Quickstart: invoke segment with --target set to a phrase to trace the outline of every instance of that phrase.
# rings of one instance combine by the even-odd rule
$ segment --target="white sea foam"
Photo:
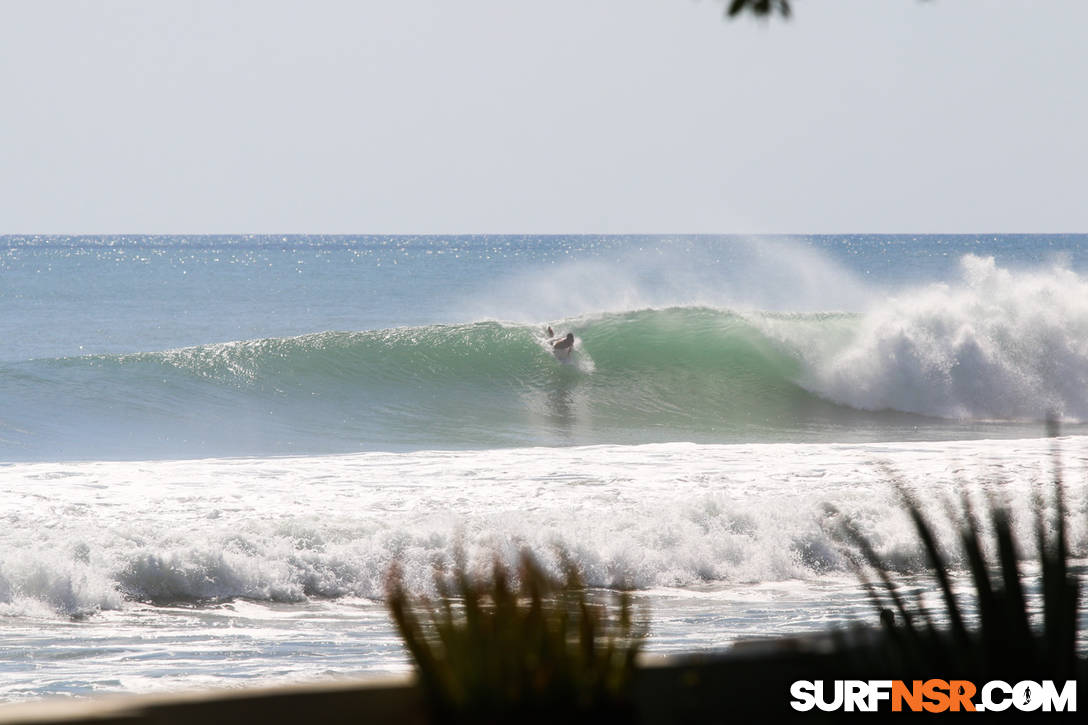
[[[59,615],[77,618],[106,609],[115,609],[121,607],[122,599],[108,573],[92,568],[88,562],[80,561],[78,546],[74,555],[35,548],[21,551],[9,549],[0,554],[0,615],[39,617],[53,617]]]
[[[0,613],[7,656],[0,664],[0,700],[68,694],[271,683],[372,671],[405,671],[406,657],[380,599],[388,565],[399,560],[417,591],[431,586],[433,561],[448,559],[459,544],[481,566],[497,553],[511,562],[528,545],[554,567],[553,544],[564,548],[595,585],[631,584],[651,623],[650,652],[683,652],[723,646],[742,637],[820,630],[872,618],[871,608],[827,533],[830,503],[860,527],[879,550],[909,574],[922,569],[923,557],[882,465],[894,468],[942,522],[944,505],[969,481],[1014,503],[1021,540],[1032,541],[1031,517],[1022,515],[1032,494],[1051,474],[1048,440],[852,445],[714,445],[673,444],[183,461],[38,463],[0,465]],[[1076,554],[1085,556],[1088,503],[1083,485],[1068,489],[1070,536]],[[1088,464],[1084,437],[1064,440],[1067,481],[1082,481]]]
[[[882,464],[898,469],[927,499],[956,492],[962,478],[1004,478],[1003,491],[1022,504],[1033,484],[1048,477],[1048,445],[1030,441],[926,444],[697,446],[689,444],[353,455],[295,458],[20,464],[0,468],[0,495],[6,515],[0,538],[0,603],[10,614],[32,599],[65,616],[120,607],[124,601],[199,602],[237,598],[290,603],[322,598],[383,596],[383,576],[393,560],[402,562],[414,587],[427,589],[434,561],[447,559],[459,545],[476,561],[486,562],[495,551],[511,561],[527,545],[555,566],[555,546],[569,551],[594,586],[630,585],[639,588],[779,582],[843,570],[843,561],[827,533],[828,503],[856,521],[882,552],[920,569],[920,552]],[[1084,464],[1078,438],[1068,464]],[[1075,544],[1083,548],[1083,530],[1075,528]]]
[[[753,322],[793,350],[806,364],[800,382],[807,388],[835,402],[865,410],[894,410],[952,419],[989,420],[1041,420],[1050,412],[1070,422],[1088,421],[1088,278],[1061,266],[1029,270],[1011,270],[997,266],[993,258],[968,255],[961,258],[961,279],[955,284],[937,284],[906,290],[871,305],[858,321],[829,330],[826,325],[783,325],[772,319],[753,318]]]

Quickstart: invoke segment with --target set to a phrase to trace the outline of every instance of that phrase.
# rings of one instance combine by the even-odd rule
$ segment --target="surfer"
[[[565,338],[552,341],[553,352],[556,356],[569,357],[573,349],[574,341],[574,337],[573,333],[568,333]]]

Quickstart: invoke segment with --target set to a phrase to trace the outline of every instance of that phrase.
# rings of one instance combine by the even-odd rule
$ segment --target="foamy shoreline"
[[[856,522],[881,552],[909,571],[925,571],[924,558],[889,477],[892,470],[923,500],[935,505],[938,523],[964,487],[1006,496],[1015,511],[1025,512],[1036,487],[1052,479],[1051,439],[869,444],[663,444],[173,461],[23,463],[0,466],[0,619],[10,654],[0,666],[0,699],[23,699],[63,693],[168,691],[185,686],[268,684],[370,672],[402,672],[408,666],[381,601],[385,570],[399,560],[415,588],[429,589],[433,563],[461,547],[477,562],[495,555],[512,558],[527,545],[553,566],[555,546],[560,546],[582,567],[591,586],[633,585],[652,620],[649,652],[716,650],[745,637],[816,631],[872,618],[871,608],[829,537],[828,503]],[[1070,512],[1085,509],[1086,437],[1060,439]],[[1085,557],[1085,517],[1069,516],[1073,556]],[[1023,541],[1033,540],[1029,515],[1014,521]]]

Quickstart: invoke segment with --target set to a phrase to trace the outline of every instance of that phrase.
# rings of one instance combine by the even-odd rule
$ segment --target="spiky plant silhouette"
[[[635,621],[631,598],[625,591],[613,595],[613,604],[592,598],[575,566],[565,558],[562,578],[550,577],[527,551],[522,554],[516,571],[495,561],[490,577],[472,576],[461,556],[451,571],[436,574],[437,599],[411,596],[398,567],[391,568],[387,582],[387,600],[394,622],[415,664],[420,683],[436,719],[447,722],[490,722],[516,720],[523,722],[590,721],[620,722],[633,718],[630,690],[644,627]]]
[[[919,590],[912,595],[896,579],[891,566],[879,556],[864,535],[848,520],[839,526],[852,548],[850,557],[872,604],[877,608],[885,636],[876,649],[865,650],[872,661],[866,664],[906,676],[931,677],[946,673],[978,680],[1065,680],[1085,677],[1085,661],[1078,656],[1080,582],[1071,567],[1064,488],[1057,441],[1052,451],[1054,473],[1048,502],[1039,490],[1033,498],[1034,547],[1017,542],[1008,505],[990,494],[981,516],[965,490],[960,496],[957,538],[973,591],[964,602],[953,589],[953,570],[937,543],[936,529],[917,500],[901,482],[896,485],[928,561],[930,577],[940,595],[940,613],[927,607]],[[1037,595],[1041,602],[1041,622],[1035,627],[1029,599],[1029,578],[1022,572],[1018,554],[1022,549],[1038,564]],[[976,611],[971,619],[964,613],[972,600]],[[937,620],[947,621],[947,628],[938,627]],[[982,524],[988,520],[988,533]]]

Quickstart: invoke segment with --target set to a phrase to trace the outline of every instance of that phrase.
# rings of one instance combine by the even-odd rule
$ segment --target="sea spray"
[[[663,238],[641,247],[630,245],[622,254],[608,253],[566,258],[541,267],[514,272],[458,304],[463,319],[499,319],[531,324],[541,319],[560,320],[598,314],[678,307],[761,310],[779,312],[861,311],[879,292],[868,279],[835,260],[831,255],[800,240],[735,237],[719,242],[706,238]]]

